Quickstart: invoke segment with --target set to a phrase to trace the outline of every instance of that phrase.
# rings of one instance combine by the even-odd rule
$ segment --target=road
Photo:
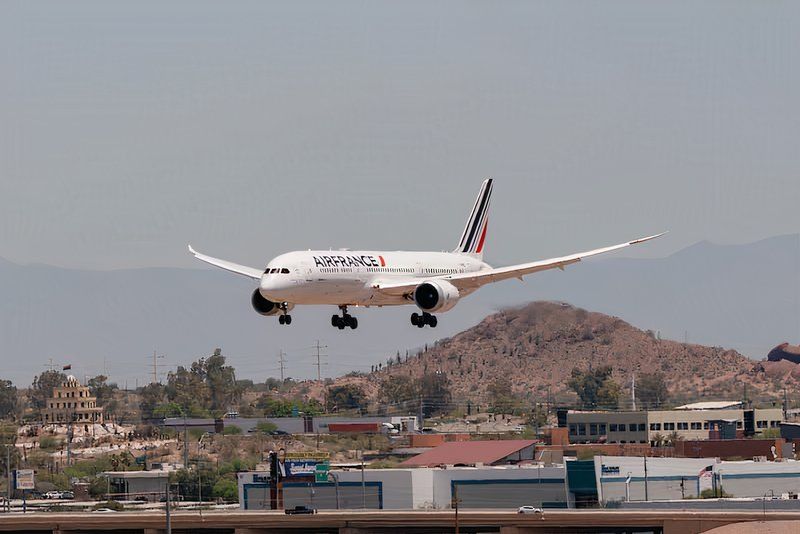
[[[505,534],[559,532],[636,532],[648,530],[668,534],[694,534],[732,523],[760,521],[794,521],[800,533],[800,512],[766,512],[659,510],[655,511],[587,510],[547,510],[543,516],[518,514],[514,511],[482,510],[459,511],[458,517],[460,532],[498,532]],[[326,511],[312,515],[286,515],[281,512],[245,511],[203,511],[202,516],[197,512],[173,512],[172,528],[176,531],[252,534],[283,532],[330,532],[344,534],[438,532],[455,532],[455,516],[454,511]],[[165,516],[163,512],[136,512],[94,513],[37,513],[0,515],[0,532],[29,532],[34,531],[59,533],[122,530],[129,533],[158,534],[165,532]]]

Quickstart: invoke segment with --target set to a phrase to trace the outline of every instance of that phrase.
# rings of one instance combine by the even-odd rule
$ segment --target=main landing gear
[[[288,306],[286,302],[279,304],[279,308],[284,312],[278,317],[279,324],[284,325],[290,325],[292,321],[292,317],[288,313]]]
[[[342,316],[332,315],[331,320],[332,326],[341,330],[347,327],[355,330],[358,326],[358,321],[356,317],[353,317],[347,313],[347,305],[339,306],[339,307],[342,312]]]
[[[422,328],[426,325],[428,325],[432,328],[436,327],[438,323],[437,317],[426,312],[423,312],[422,315],[415,312],[411,314],[411,324],[420,328]]]

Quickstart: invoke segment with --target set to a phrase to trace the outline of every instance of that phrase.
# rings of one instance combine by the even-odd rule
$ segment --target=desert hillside
[[[532,402],[550,401],[568,404],[576,398],[566,385],[572,370],[609,365],[613,368],[613,376],[628,396],[631,376],[659,371],[664,374],[673,404],[680,401],[748,398],[762,404],[781,397],[783,386],[797,386],[800,369],[788,362],[754,362],[736,351],[660,339],[657,333],[639,330],[621,319],[555,302],[535,302],[522,307],[503,311],[487,317],[476,326],[408,356],[394,357],[391,366],[382,361],[381,368],[363,377],[350,376],[337,379],[336,384],[357,383],[375,400],[382,382],[392,375],[405,374],[417,379],[426,373],[442,373],[448,378],[454,401],[480,404],[486,401],[490,385],[499,379],[508,379],[516,397]]]

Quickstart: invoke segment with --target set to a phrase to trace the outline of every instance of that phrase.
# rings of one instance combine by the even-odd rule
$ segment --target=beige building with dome
[[[60,387],[53,388],[52,396],[47,402],[47,406],[43,411],[43,423],[48,424],[65,424],[71,422],[86,424],[103,423],[103,409],[97,406],[96,397],[91,396],[89,387],[81,385],[75,376],[70,375]]]

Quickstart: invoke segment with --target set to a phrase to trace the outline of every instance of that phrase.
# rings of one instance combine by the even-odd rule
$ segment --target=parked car
[[[309,508],[303,505],[298,505],[291,509],[286,509],[284,513],[288,515],[311,514],[315,514],[316,510],[312,508]]]
[[[519,507],[518,512],[518,513],[523,514],[543,514],[543,512],[542,508],[535,507],[533,506],[526,505],[524,506]]]
[[[91,513],[113,513],[116,511],[115,510],[108,508],[100,508],[95,510]]]
[[[75,497],[74,492],[70,491],[63,491],[62,493],[61,491],[60,499],[73,500]]]
[[[292,435],[288,432],[281,430],[277,430],[277,429],[270,432],[269,433],[270,435],[275,436],[289,436]]]
[[[60,499],[61,497],[61,493],[63,492],[52,490],[54,491],[49,491],[45,493],[43,497],[46,499]]]

